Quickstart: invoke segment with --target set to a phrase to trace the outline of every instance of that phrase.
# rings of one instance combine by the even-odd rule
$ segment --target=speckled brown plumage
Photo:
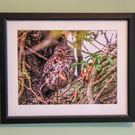
[[[55,48],[54,53],[45,64],[44,67],[42,75],[40,82],[40,91],[42,91],[42,93],[46,93],[49,89],[50,90],[56,91],[57,87],[61,88],[63,87],[72,80],[74,75],[74,71],[72,70],[71,72],[71,66],[75,61],[74,55],[73,53],[73,49],[66,44],[60,44]],[[61,73],[66,77],[68,81],[65,81],[60,78],[59,78],[58,74]]]

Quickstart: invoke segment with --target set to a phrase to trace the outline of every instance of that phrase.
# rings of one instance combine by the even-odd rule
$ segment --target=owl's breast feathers
[[[58,84],[60,89],[61,88],[67,84],[67,83],[71,81],[71,77],[72,79],[74,75],[74,71],[69,70],[71,69],[71,65],[75,62],[75,60],[74,56],[70,56],[64,57],[56,55],[54,55],[45,63],[44,67],[43,72],[40,83],[42,85],[42,89],[44,87],[45,90],[43,91],[48,91],[46,90],[51,89],[55,91]],[[60,78],[59,78],[58,74],[61,73],[66,77],[68,81],[66,82]]]

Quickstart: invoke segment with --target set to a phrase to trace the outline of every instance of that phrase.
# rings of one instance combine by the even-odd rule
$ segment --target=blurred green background
[[[91,13],[100,12],[108,12],[106,13],[113,12],[135,12],[135,1],[133,0],[99,0],[101,1],[95,0],[0,0],[0,12],[79,12],[87,12]],[[7,125],[0,125],[0,135],[73,135],[124,135],[135,135],[135,123],[77,123],[75,124],[23,124],[17,125],[19,124]]]

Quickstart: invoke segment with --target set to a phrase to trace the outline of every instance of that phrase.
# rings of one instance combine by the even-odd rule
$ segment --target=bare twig
[[[77,80],[77,78],[75,79],[70,83],[68,88],[62,93],[59,95],[61,96],[67,92],[71,87],[73,83]]]
[[[110,53],[108,54],[112,55],[116,57],[117,55],[114,54],[109,52],[106,52],[102,49],[101,49],[98,47],[93,43],[90,44],[92,45],[99,50],[106,54],[106,53]]]
[[[106,33],[108,32],[106,30],[104,33],[105,40],[106,38],[106,42],[108,45],[109,41]]]
[[[83,46],[88,53],[89,51],[83,42]]]
[[[108,88],[109,85],[113,80],[116,76],[116,73],[114,73],[114,74],[111,78],[106,84],[100,91],[96,97],[95,99],[95,103],[96,103],[98,99],[104,91],[107,87]]]
[[[90,53],[85,51],[81,49],[81,53],[82,52],[86,54],[90,54]]]
[[[22,58],[24,54],[24,49],[25,41],[27,34],[27,32],[25,32],[24,34],[23,32],[22,38],[19,44],[20,48],[19,47],[20,51],[19,49],[18,63],[18,67],[20,70],[19,71],[19,75],[21,75],[22,63]]]
[[[25,62],[25,65],[30,69],[31,69],[36,72],[40,74],[41,72],[36,69],[32,68],[30,65]]]
[[[116,48],[112,45],[108,46],[109,45],[106,45],[95,39],[94,41],[95,41],[101,45],[105,47],[107,47]]]
[[[18,33],[18,39],[17,39],[19,43],[19,39],[20,41],[24,36],[25,33],[27,37],[27,33],[30,31],[21,31],[19,32]],[[20,36],[19,36],[22,32],[23,34]],[[25,37],[25,39],[26,39],[26,38]]]
[[[25,60],[24,51],[25,40],[27,35],[27,32],[25,32],[24,34],[23,32],[22,38],[19,44],[20,44],[20,49],[18,59],[18,67],[19,71],[18,76],[25,76],[21,73],[24,72],[25,68],[25,63],[24,65]],[[23,88],[24,84],[24,80],[22,77],[21,81],[22,81],[21,89],[18,94],[18,101],[20,99],[24,91],[24,86]],[[23,62],[23,66],[22,64]]]
[[[87,96],[89,103],[90,104],[94,104],[93,93],[93,84],[90,82],[92,81],[90,81],[87,87]]]
[[[21,82],[21,88],[18,94],[18,101],[19,101],[24,91],[24,79],[22,78],[20,78]]]
[[[42,98],[38,96],[32,89],[32,88],[27,87],[24,83],[24,87],[28,90],[30,90],[37,99],[38,100],[44,104],[48,104],[42,99],[40,99]]]
[[[47,39],[38,44],[31,48],[33,50],[34,50],[34,52],[36,52],[48,47],[53,44],[57,44],[59,42],[57,41],[50,37],[50,38]],[[25,51],[26,56],[27,55],[29,55],[33,54],[33,52],[33,51]]]
[[[83,95],[80,100],[79,100],[77,104],[81,104],[81,103],[85,96]]]
[[[23,83],[22,84],[22,88],[19,92],[18,97],[18,99],[20,99],[24,91],[24,86],[23,88],[24,83],[24,79],[23,78],[21,79]],[[25,63],[24,65],[25,61],[25,55],[23,55],[23,60],[22,71],[24,74],[25,68]],[[24,76],[25,75],[23,75],[23,76]]]
[[[101,45],[105,47],[108,47],[108,45],[106,45],[95,39],[93,40],[95,41]]]
[[[102,81],[113,72],[115,72],[117,69],[117,65],[114,66],[104,75],[98,80],[92,83],[92,85],[95,85]]]
[[[58,94],[59,90],[59,78],[58,78],[57,91],[57,105],[59,101],[58,102],[59,92]]]
[[[62,95],[69,91],[72,85],[77,79],[78,78],[75,79],[71,82],[66,90],[58,95],[53,95],[46,101],[49,102],[53,99],[58,97],[56,96],[60,97],[64,96]]]
[[[47,58],[41,55],[34,50],[25,45],[24,47],[28,49],[30,51],[35,54],[39,57],[45,60],[49,60]]]

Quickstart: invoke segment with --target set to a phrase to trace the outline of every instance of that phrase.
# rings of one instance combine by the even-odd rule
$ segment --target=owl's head
[[[54,54],[60,56],[66,57],[67,56],[72,56],[73,52],[73,49],[67,45],[66,45],[61,44],[57,46],[54,50]]]

